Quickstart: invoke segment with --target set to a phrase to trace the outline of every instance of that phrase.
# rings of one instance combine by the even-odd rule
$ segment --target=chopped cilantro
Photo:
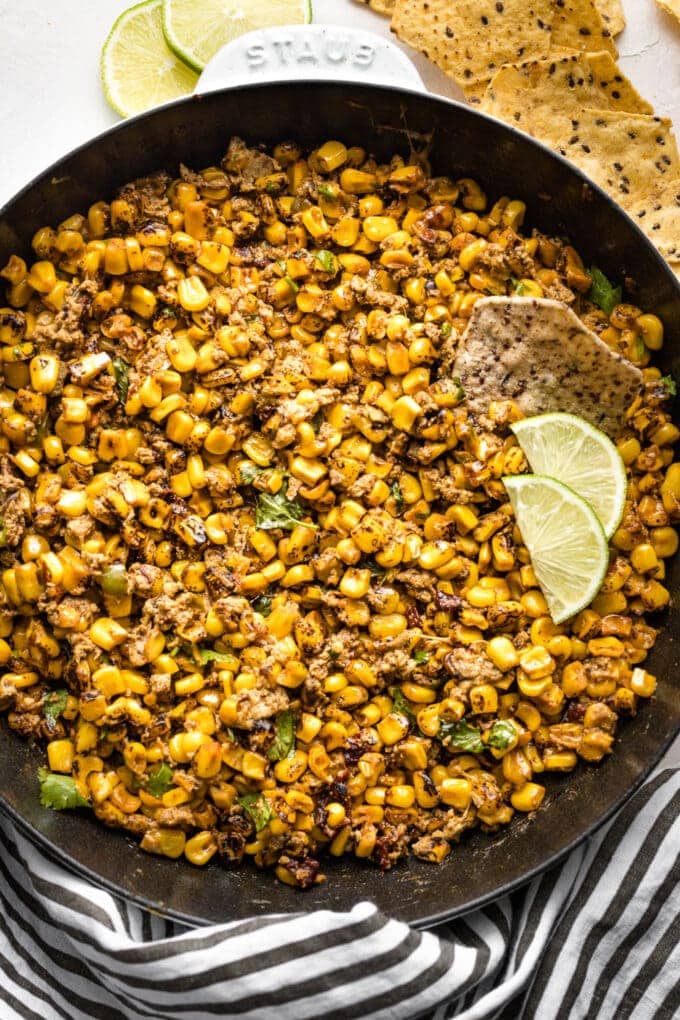
[[[266,826],[273,816],[272,811],[267,801],[262,793],[250,793],[237,798],[237,803],[241,806],[248,817],[250,818],[258,832]]]
[[[677,388],[676,383],[674,379],[671,375],[666,375],[661,378],[660,382],[665,388],[667,392],[670,396],[676,396],[677,392]]]
[[[611,315],[612,310],[617,304],[621,302],[622,294],[621,286],[615,288],[602,271],[596,267],[592,265],[590,272],[592,282],[588,297],[591,301],[603,310],[607,316]]]
[[[268,194],[272,195],[276,195],[279,191],[279,187],[276,181],[271,181],[271,180],[266,183],[265,189]]]
[[[252,462],[248,460],[240,463],[239,468],[239,476],[242,484],[251,485],[257,476],[262,473],[262,469]]]
[[[80,807],[90,807],[89,801],[82,797],[77,788],[75,779],[71,776],[50,772],[45,766],[38,769],[38,778],[40,785],[40,802],[42,806],[58,810],[70,809]]]
[[[504,720],[496,720],[490,729],[487,742],[489,746],[499,750],[505,750],[515,743],[517,738],[517,731],[510,721]]]
[[[223,662],[234,659],[234,657],[231,653],[218,651],[211,649],[205,649],[199,648],[197,651],[199,661],[203,664],[207,664],[211,662]]]
[[[293,713],[289,708],[276,715],[275,726],[275,735],[274,740],[268,749],[267,754],[270,761],[278,761],[287,757],[291,753],[295,746],[295,721]]]
[[[316,413],[311,420],[312,427],[314,428],[315,434],[319,433],[321,427],[325,420],[323,409],[320,408]]]
[[[387,573],[387,569],[378,564],[372,557],[365,559],[362,565],[369,570],[371,574],[377,577],[382,577]]]
[[[403,715],[409,720],[409,724],[414,725],[416,718],[415,714],[408,704],[402,691],[398,686],[391,690],[393,701],[393,711]]]
[[[303,515],[303,508],[297,500],[288,498],[282,490],[275,494],[263,493],[259,496],[256,512],[256,526],[264,530],[271,530],[279,528],[291,531],[300,523]],[[304,524],[308,527],[316,528],[316,524]]]
[[[174,785],[172,778],[173,773],[171,768],[163,762],[154,772],[150,772],[144,787],[153,797],[159,799]]]
[[[452,381],[457,388],[457,393],[456,395],[459,400],[463,399],[465,396],[465,391],[459,376],[453,376]]]
[[[430,653],[423,649],[416,649],[412,654],[413,660],[418,664],[424,664],[428,662],[430,657]]]
[[[294,281],[290,275],[286,274],[283,278],[291,290],[294,294],[298,293],[299,289],[299,285]]]
[[[469,724],[464,720],[456,722],[443,721],[436,737],[447,745],[449,750],[467,752],[478,754],[483,752],[484,746],[481,740],[481,733],[478,728]]]
[[[317,193],[322,197],[329,201],[333,201],[336,199],[336,195],[332,187],[327,184],[322,183],[317,185]]]
[[[52,691],[44,698],[42,707],[44,716],[49,730],[54,730],[59,717],[63,712],[66,706],[69,692],[65,689],[58,689]]]
[[[397,513],[399,514],[403,513],[405,503],[399,481],[395,479],[390,488],[391,493],[395,501],[397,509]]]
[[[452,330],[452,326],[451,322],[443,322],[440,327],[441,334],[446,338],[450,337]]]
[[[114,374],[117,391],[121,404],[126,404],[129,388],[129,371],[131,366],[122,358],[118,356],[112,360],[112,366]]]
[[[642,360],[646,353],[646,346],[644,342],[641,337],[636,337],[634,343],[634,355],[637,360]]]
[[[272,597],[263,595],[253,600],[252,604],[252,608],[261,615],[265,617],[269,616],[271,612]]]
[[[334,254],[330,251],[324,249],[316,252],[315,255],[316,260],[321,264],[325,272],[337,274],[338,268],[338,263]]]

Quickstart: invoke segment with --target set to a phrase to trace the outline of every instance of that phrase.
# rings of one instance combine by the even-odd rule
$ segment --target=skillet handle
[[[307,80],[335,80],[392,85],[425,91],[425,87],[415,67],[404,53],[392,43],[378,34],[360,29],[320,24],[273,27],[244,34],[224,46],[209,62],[198,80],[196,92],[201,93],[226,87],[276,81]]]

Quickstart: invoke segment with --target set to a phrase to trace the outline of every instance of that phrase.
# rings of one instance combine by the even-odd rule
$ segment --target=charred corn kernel
[[[347,149],[345,145],[338,141],[328,141],[319,148],[314,155],[314,159],[318,164],[321,170],[326,173],[331,173],[343,165],[347,160]]]
[[[346,570],[340,581],[339,588],[342,594],[350,598],[357,599],[363,598],[367,593],[370,587],[371,577],[370,569],[360,570],[351,568]]]
[[[519,655],[512,642],[508,637],[499,635],[489,640],[486,647],[486,653],[497,668],[504,672],[514,668],[519,664]]]
[[[452,778],[447,776],[437,786],[437,791],[440,801],[461,811],[466,810],[470,805],[472,798],[472,785],[468,780],[460,778]]]
[[[386,803],[391,806],[404,809],[412,807],[415,802],[415,790],[413,786],[405,785],[395,785],[387,788],[385,799]]]
[[[148,319],[152,318],[155,312],[157,304],[157,300],[152,291],[142,285],[136,284],[131,288],[129,300],[129,306],[133,312],[143,318]]]
[[[656,553],[657,557],[666,558],[673,556],[678,548],[678,535],[674,528],[668,527],[660,527],[652,529],[650,536],[651,543]]]
[[[641,573],[645,573],[654,570],[658,567],[659,563],[656,553],[652,544],[646,543],[642,543],[633,549],[630,559],[634,569]]]
[[[650,314],[644,314],[637,317],[636,322],[637,327],[641,334],[646,347],[650,350],[656,351],[661,349],[663,345],[664,333],[663,325],[661,321],[656,315]]]
[[[404,716],[396,712],[392,712],[377,724],[376,729],[383,743],[389,746],[396,743],[405,737],[409,729],[409,720]]]
[[[177,289],[177,295],[179,302],[184,309],[191,312],[201,311],[209,306],[210,302],[210,296],[202,280],[197,275],[180,280]]]
[[[104,617],[100,617],[89,627],[89,634],[92,641],[99,647],[107,651],[110,651],[126,639],[128,635],[127,630],[113,619]]]
[[[541,679],[551,675],[554,671],[556,663],[546,649],[540,646],[535,646],[527,649],[522,652],[519,657],[519,663],[523,671],[532,679]]]
[[[637,666],[633,671],[629,682],[631,690],[638,696],[647,698],[652,696],[655,691],[657,682],[656,677]]]
[[[217,844],[212,833],[207,830],[203,830],[187,840],[184,846],[184,854],[188,861],[197,866],[201,867],[208,863],[217,851]]]
[[[512,805],[515,810],[523,812],[531,812],[537,810],[540,806],[545,795],[545,787],[532,782],[527,782],[524,786],[512,793],[510,800]]]
[[[401,689],[404,696],[416,704],[430,704],[436,701],[437,696],[435,691],[424,685],[408,680],[402,683]]]
[[[397,636],[407,629],[407,619],[403,614],[397,613],[390,613],[382,616],[373,616],[369,623],[369,632],[372,638],[379,639],[392,638]]]
[[[69,738],[50,741],[47,746],[47,752],[48,762],[51,772],[71,773],[73,766],[75,750],[73,743]]]
[[[276,763],[273,770],[276,778],[279,782],[290,783],[297,781],[303,774],[307,768],[308,760],[307,753],[298,749],[286,758]]]
[[[410,431],[418,418],[423,412],[422,406],[411,396],[405,395],[396,400],[390,411],[390,416],[395,427],[406,432]]]
[[[491,713],[496,711],[498,707],[498,694],[495,688],[490,685],[486,684],[472,687],[469,692],[470,704],[470,711],[474,714],[478,714]]]

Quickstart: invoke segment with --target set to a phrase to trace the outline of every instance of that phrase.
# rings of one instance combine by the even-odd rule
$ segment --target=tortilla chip
[[[487,415],[491,400],[513,399],[527,416],[556,411],[562,411],[577,414],[616,439],[626,425],[625,412],[639,391],[642,381],[641,371],[609,348],[596,334],[588,330],[568,306],[551,299],[491,297],[480,299],[474,306],[470,320],[459,346],[453,369],[465,390],[468,409],[474,416]]]
[[[509,65],[497,72],[479,103],[482,109],[545,141],[569,129],[572,119],[579,116],[583,109],[617,109],[632,112],[651,109],[637,94],[634,88],[620,72],[609,54],[596,54],[593,59],[589,54],[574,53],[558,59],[525,62],[518,65]],[[602,75],[603,67],[607,69],[606,77]]]
[[[680,161],[670,119],[613,111],[584,109],[572,122],[570,130],[549,140],[557,151],[571,160],[625,208],[629,210],[643,203],[651,195],[661,194],[672,181],[680,176]]]
[[[505,63],[529,58],[540,59],[547,56],[550,48],[550,30],[553,8],[550,0],[498,0],[416,0],[396,0],[391,26],[398,37],[423,53],[462,86],[487,80]]]
[[[680,0],[656,0],[657,5],[660,7],[679,22],[680,22]]]
[[[394,10],[396,0],[358,0],[358,2],[369,6],[374,11],[379,14],[387,16],[391,16]]]
[[[655,192],[636,199],[627,208],[629,214],[647,235],[667,261],[680,260],[680,177],[676,176]]]
[[[624,29],[626,25],[626,20],[622,5],[621,0],[595,0],[595,3],[605,25],[609,30],[613,37],[619,35]]]
[[[586,57],[587,62],[596,79],[597,85],[609,98],[608,108],[637,113],[653,114],[653,106],[640,96],[635,87],[619,68],[608,52],[601,53],[588,53]]]
[[[556,0],[552,24],[552,34],[551,47],[594,52],[609,51],[615,58],[618,54],[612,38],[592,0]]]

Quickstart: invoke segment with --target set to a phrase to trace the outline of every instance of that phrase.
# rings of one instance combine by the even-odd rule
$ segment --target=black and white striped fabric
[[[363,902],[346,914],[326,912],[268,917],[196,929],[167,922],[90,885],[35,848],[4,818],[0,820],[0,1019],[137,1020],[203,1020],[212,1016],[242,1020],[351,1020],[356,1017],[377,1020],[492,1020],[676,1020],[680,1011],[680,770],[665,770],[646,783],[614,821],[554,869],[515,894],[429,932],[417,932]]]

